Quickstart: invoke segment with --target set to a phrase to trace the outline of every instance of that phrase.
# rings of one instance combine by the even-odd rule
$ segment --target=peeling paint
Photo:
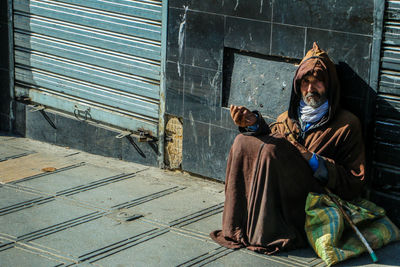
[[[195,141],[195,144],[198,144],[198,139],[197,130],[195,125],[193,116],[192,111],[189,111],[189,117],[190,123],[193,129],[193,133]]]
[[[351,6],[347,12],[347,19],[349,20],[351,16],[351,14],[353,7]]]
[[[244,50],[244,47],[245,49],[247,42],[246,44],[246,40],[242,40],[240,47],[240,50]]]
[[[211,133],[211,121],[209,122],[208,135],[208,141],[210,148],[212,146]]]
[[[345,54],[343,58],[346,59],[354,50],[355,52],[356,47],[357,49],[357,44],[355,44],[352,48],[348,50],[346,54]]]
[[[180,67],[182,54],[183,50],[185,34],[185,30],[186,20],[187,16],[188,6],[184,6],[184,14],[182,20],[180,24],[179,31],[178,40],[179,54],[178,63],[177,65],[179,77],[181,77],[181,69]]]
[[[216,82],[220,75],[220,72],[216,72],[216,73],[210,83],[211,87],[215,88],[217,84],[216,83]]]
[[[239,4],[239,0],[236,0],[236,4],[234,8],[235,12],[237,9]]]
[[[180,63],[178,59],[177,68],[179,76],[180,78],[181,76],[181,72]]]

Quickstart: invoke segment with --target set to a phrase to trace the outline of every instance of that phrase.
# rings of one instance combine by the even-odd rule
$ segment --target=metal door
[[[16,97],[25,98],[33,103],[74,115],[79,119],[88,120],[130,131],[148,131],[157,138],[160,117],[163,110],[161,96],[164,51],[165,47],[165,35],[166,1],[158,0],[13,0],[14,29],[15,87]]]

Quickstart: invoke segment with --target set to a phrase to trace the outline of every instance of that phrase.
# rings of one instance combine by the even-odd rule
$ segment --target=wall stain
[[[190,123],[193,129],[193,133],[195,141],[195,144],[198,144],[198,138],[197,131],[194,120],[192,112],[193,111],[189,111],[189,117]]]
[[[181,69],[180,67],[181,63],[181,59],[183,50],[185,34],[185,28],[187,16],[188,6],[184,6],[184,14],[182,18],[182,20],[179,27],[178,43],[179,51],[179,56],[177,64],[178,72],[180,78],[181,76]]]

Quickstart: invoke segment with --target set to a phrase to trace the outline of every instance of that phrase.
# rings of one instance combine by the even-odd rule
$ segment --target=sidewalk
[[[298,250],[273,256],[265,256],[242,249],[234,251],[221,247],[212,241],[208,235],[211,230],[220,229],[224,197],[224,184],[182,174],[90,154],[76,150],[56,146],[24,138],[0,135],[0,229],[0,266],[185,266],[326,266],[311,249]],[[398,266],[400,262],[400,241],[377,251],[380,265],[372,264],[368,255],[346,262],[341,266]]]

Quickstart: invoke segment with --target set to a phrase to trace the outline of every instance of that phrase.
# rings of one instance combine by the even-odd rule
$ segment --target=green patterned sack
[[[305,230],[309,241],[314,250],[318,255],[328,266],[359,255],[367,250],[346,221],[334,202],[327,195],[323,194],[309,193],[307,198],[305,210],[306,214]],[[400,234],[399,230],[390,220],[385,214],[384,210],[368,200],[360,199],[349,202],[344,201],[337,198],[352,220],[369,243],[372,249],[377,249],[387,244],[392,241],[400,240]]]

